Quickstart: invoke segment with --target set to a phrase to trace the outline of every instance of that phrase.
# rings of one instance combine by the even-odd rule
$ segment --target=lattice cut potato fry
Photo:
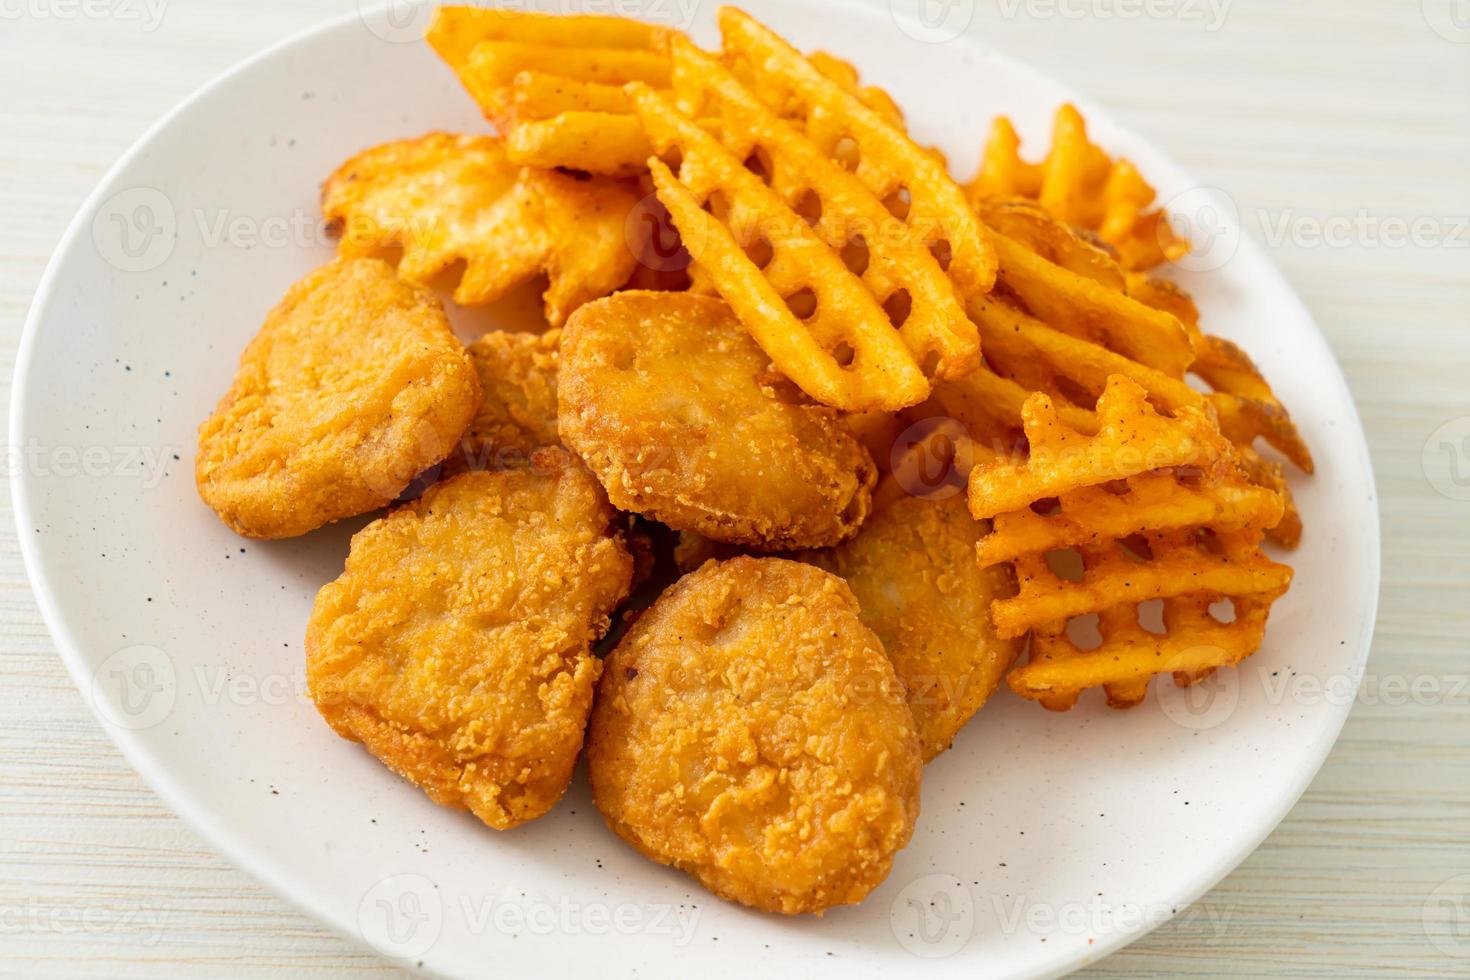
[[[1180,379],[1196,357],[1190,329],[1171,313],[1144,305],[1109,283],[1058,264],[1019,241],[991,229],[990,237],[1000,265],[999,282],[1024,304],[1030,314],[1052,327],[1101,345],[1138,362]]]
[[[1163,416],[1148,402],[1146,390],[1123,376],[1112,376],[1097,404],[1098,431],[1094,436],[1063,423],[1050,396],[1038,393],[1028,398],[1022,408],[1023,429],[1030,448],[1026,460],[1006,459],[989,466],[979,466],[971,473],[968,492],[971,511],[975,519],[988,519],[1076,489],[1128,478],[1161,468],[1184,467],[1206,479],[1215,479],[1233,464],[1233,449],[1204,410],[1182,406],[1172,418]]]
[[[1203,408],[1204,398],[1187,383],[1093,343],[1052,328],[994,295],[972,299],[969,309],[987,341],[985,351],[987,363],[993,370],[1030,390],[1050,394],[1055,401],[1068,400],[1090,410],[1104,390],[1110,377],[1117,375],[1125,376],[1146,390],[1151,403],[1160,409]]]
[[[481,305],[499,298],[514,286],[544,273],[550,282],[544,297],[547,319],[558,326],[581,304],[612,292],[629,279],[636,261],[625,243],[625,220],[637,202],[635,186],[600,176],[581,180],[565,174],[520,168],[509,162],[502,142],[492,137],[432,133],[421,138],[394,142],[365,151],[342,165],[323,185],[323,211],[341,235],[340,252],[349,256],[374,255],[400,247],[399,276],[412,283],[430,284],[457,263],[465,264],[453,298],[463,306]]]
[[[691,256],[779,370],[816,401],[848,411],[895,410],[918,403],[927,396],[930,385],[898,330],[864,283],[846,267],[840,256],[766,183],[695,122],[646,85],[628,86],[642,125],[659,153],[681,158],[677,175],[660,159],[649,161],[655,188]]]
[[[1155,471],[1128,478],[1124,483],[1080,488],[1061,495],[1045,514],[1029,507],[995,516],[991,533],[980,540],[976,553],[981,565],[988,566],[1046,552],[1119,540],[1147,531],[1173,531],[1205,526],[1217,531],[1262,530],[1276,526],[1283,516],[1284,506],[1281,495],[1253,484],[1243,473],[1236,473],[1214,484],[1202,484],[1178,479],[1173,473]]]
[[[628,19],[588,15],[565,16],[463,7],[442,7],[437,12],[426,39],[454,71],[485,114],[506,137],[508,155],[513,163],[547,169],[566,168],[622,177],[643,172],[650,152],[620,86],[638,80],[661,86],[667,85],[668,64],[657,43],[664,29]]]
[[[1262,643],[1271,602],[1270,598],[1242,598],[1233,600],[1234,620],[1226,623],[1211,615],[1212,596],[1186,596],[1162,600],[1163,633],[1150,632],[1140,624],[1137,606],[1117,605],[1098,614],[1101,645],[1088,649],[1076,643],[1068,636],[1064,622],[1033,631],[1028,662],[1011,670],[1006,683],[1019,695],[1037,701],[1051,711],[1065,711],[1074,706],[1082,689],[1103,687],[1110,707],[1127,708],[1141,703],[1155,674],[1173,672],[1176,684],[1186,686],[1222,667],[1233,666],[1257,650]]]
[[[977,329],[967,316],[953,284],[934,256],[864,183],[768,108],[725,67],[681,37],[671,41],[675,92],[685,112],[689,111],[719,138],[734,158],[760,170],[774,193],[790,208],[810,221],[819,238],[864,267],[854,270],[885,309],[905,308],[898,330],[920,364],[932,359],[934,376],[963,377],[979,366],[979,339]]]
[[[1313,473],[1314,463],[1311,452],[1285,409],[1248,355],[1234,343],[1219,337],[1206,335],[1190,371],[1208,383],[1214,390],[1209,399],[1218,413],[1222,431],[1238,445],[1248,446],[1261,437],[1305,473]]]
[[[658,28],[639,21],[613,16],[586,15],[568,16],[470,6],[445,5],[438,8],[426,36],[427,41],[446,63],[457,70],[467,63],[473,50],[482,43],[493,41],[513,41],[551,46],[652,50]]]
[[[912,231],[913,239],[928,244],[946,269],[962,299],[991,290],[998,265],[987,234],[939,156],[915,144],[887,113],[870,107],[863,99],[824,73],[773,32],[739,10],[725,6],[718,14],[726,59],[762,100],[802,131],[825,154],[851,168],[880,200],[890,201]]]
[[[1162,210],[1150,209],[1157,194],[1130,162],[1113,158],[1089,140],[1084,119],[1074,106],[1062,105],[1055,116],[1050,154],[1041,163],[1028,163],[1020,156],[1020,140],[1011,122],[1003,116],[995,120],[983,154],[980,171],[967,190],[976,203],[987,198],[1020,196],[1035,200],[1059,220],[1097,234],[1115,250],[1123,267],[1132,270],[1148,269],[1183,257],[1190,250],[1187,242],[1176,235]]]
[[[1045,554],[1028,555],[1014,561],[1020,592],[1013,598],[997,600],[991,607],[997,632],[1003,637],[1019,637],[1034,627],[1097,613],[1121,604],[1136,605],[1150,600],[1197,594],[1228,597],[1261,596],[1273,599],[1284,593],[1291,582],[1292,568],[1268,559],[1260,549],[1261,532],[1256,530],[1217,532],[1192,528],[1172,531],[1146,531],[1129,540],[1076,547],[1084,566],[1080,580],[1064,577],[1054,570]]]

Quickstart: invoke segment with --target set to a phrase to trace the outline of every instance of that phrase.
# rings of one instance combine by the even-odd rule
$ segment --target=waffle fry
[[[1168,411],[1203,407],[1204,398],[1183,381],[1099,346],[1053,329],[994,296],[978,297],[970,303],[970,312],[987,339],[986,360],[993,370],[1030,390],[1052,394],[1054,401],[1065,398],[1091,410],[1106,387],[1108,378],[1117,374],[1128,378],[1146,390],[1151,404]]]
[[[975,325],[968,319],[953,284],[930,251],[910,238],[908,226],[890,212],[865,184],[768,109],[722,65],[681,37],[670,42],[674,71],[674,90],[686,112],[691,106],[737,160],[754,160],[768,176],[770,188],[789,208],[808,217],[819,237],[839,252],[859,242],[865,250],[865,267],[858,273],[878,302],[888,309],[904,302],[908,311],[897,328],[919,364],[933,358],[933,374],[940,377],[963,377],[979,365],[979,337]]]
[[[1215,596],[1280,596],[1291,581],[1291,568],[1270,560],[1260,550],[1261,531],[1211,532],[1184,530],[1139,533],[1146,558],[1140,562],[1134,548],[1119,542],[1076,547],[1085,569],[1080,580],[1066,579],[1053,570],[1044,554],[1028,555],[1014,561],[1020,592],[1015,598],[996,600],[991,611],[998,633],[1003,637],[1018,637],[1035,627],[1096,613],[1122,604],[1135,605],[1150,600],[1200,594]]]
[[[669,212],[687,250],[779,370],[818,402],[849,411],[896,410],[923,400],[930,386],[891,320],[862,281],[855,276],[809,224],[716,139],[647,86],[635,84],[628,87],[643,128],[659,153],[677,153],[681,160],[677,175],[660,159],[649,160],[657,195]]]
[[[1074,706],[1082,689],[1103,687],[1110,707],[1123,709],[1141,703],[1155,674],[1173,673],[1176,684],[1187,686],[1221,667],[1234,666],[1258,649],[1262,643],[1272,597],[1233,599],[1234,620],[1225,624],[1211,615],[1212,597],[1188,596],[1163,600],[1163,634],[1148,631],[1140,624],[1138,608],[1121,604],[1098,614],[1098,628],[1102,641],[1095,649],[1083,649],[1067,635],[1065,622],[1034,630],[1028,662],[1011,670],[1006,679],[1012,690],[1052,711],[1065,711]]]
[[[1009,459],[992,466],[976,468],[969,480],[969,502],[975,519],[987,519],[1081,488],[1124,479],[1167,467],[1187,467],[1208,479],[1219,478],[1233,463],[1233,448],[1202,409],[1181,407],[1173,418],[1162,417],[1148,402],[1146,391],[1128,379],[1114,376],[1097,402],[1098,434],[1086,434],[1062,423],[1051,398],[1039,393],[1028,398],[1021,412],[1030,453],[1026,460]]]
[[[1235,344],[1223,338],[1205,335],[1199,356],[1190,369],[1215,390],[1209,397],[1218,412],[1222,431],[1238,445],[1248,446],[1261,437],[1305,473],[1313,473],[1314,462],[1310,451],[1288,414],[1247,354]]]
[[[1027,459],[978,457],[969,479],[971,516],[993,523],[977,545],[977,561],[987,567],[1010,562],[1018,579],[1018,594],[991,604],[998,635],[1015,638],[1032,631],[1032,657],[1008,679],[1013,689],[1055,710],[1066,710],[1085,687],[1104,686],[1114,707],[1138,703],[1154,674],[1171,671],[1188,683],[1217,666],[1235,663],[1259,646],[1269,605],[1290,587],[1291,568],[1268,559],[1259,547],[1265,530],[1282,523],[1285,505],[1280,494],[1256,484],[1207,409],[1199,404],[1177,407],[1170,418],[1156,412],[1142,386],[1120,375],[1109,378],[1095,411],[1096,434],[1063,423],[1049,396],[1038,392],[1027,399],[1021,411],[1029,452]],[[1083,650],[1066,634],[1070,621],[1096,614],[1104,640],[1095,650]],[[1139,606],[1154,600],[1165,601],[1165,631],[1160,636],[1139,625]],[[1229,624],[1212,617],[1208,608],[1221,597],[1250,612]],[[1081,561],[1081,572],[1053,563],[1053,556],[1071,550]]]
[[[994,517],[993,532],[981,541],[976,552],[981,565],[988,566],[1046,552],[1119,540],[1147,531],[1177,531],[1206,526],[1216,531],[1262,530],[1278,525],[1285,509],[1280,495],[1253,484],[1241,473],[1213,485],[1190,485],[1170,473],[1152,472],[1127,479],[1123,487],[1085,487],[1060,495],[1054,510],[1043,515],[1029,507]]]
[[[946,270],[963,300],[992,289],[998,262],[984,229],[939,157],[915,144],[893,121],[823,73],[777,35],[741,11],[726,6],[718,13],[727,58],[760,98],[801,130],[824,154],[847,165],[880,200],[890,201],[909,227],[912,241],[927,243]]]
[[[1020,196],[1032,199],[1063,222],[1095,233],[1115,249],[1123,266],[1130,270],[1148,269],[1184,257],[1189,244],[1175,235],[1162,210],[1149,210],[1157,195],[1128,160],[1115,160],[1088,139],[1084,118],[1072,105],[1062,105],[1055,117],[1050,155],[1041,163],[1029,164],[1020,157],[1020,140],[1010,121],[1002,116],[995,121],[983,155],[980,171],[968,189],[973,203],[987,198]]]
[[[441,7],[437,12],[426,39],[460,78],[462,84],[506,138],[508,159],[517,164],[547,169],[562,167],[618,177],[642,172],[651,149],[632,116],[621,86],[631,80],[666,86],[669,65],[656,46],[661,28],[621,18],[586,15],[564,16],[464,7]]]
[[[606,178],[579,180],[563,174],[523,169],[511,164],[499,139],[436,133],[417,139],[394,142],[366,151],[343,164],[323,185],[323,212],[341,236],[340,251],[349,256],[372,255],[401,246],[400,277],[411,282],[428,285],[458,261],[466,264],[453,298],[466,307],[491,302],[519,283],[545,273],[550,279],[544,298],[548,321],[559,326],[577,306],[613,291],[629,278],[635,261],[625,244],[624,221],[636,202],[633,186]]]

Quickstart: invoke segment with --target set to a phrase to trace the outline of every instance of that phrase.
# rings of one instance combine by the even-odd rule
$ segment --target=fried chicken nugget
[[[594,800],[613,830],[651,859],[686,871],[719,896],[767,911],[795,914],[859,902],[887,876],[896,852],[908,843],[917,817],[922,764],[918,742],[902,690],[876,636],[859,619],[857,601],[842,580],[813,566],[781,559],[741,557],[708,564],[674,584],[637,622],[608,659],[588,735],[588,760]]]
[[[998,638],[990,613],[991,599],[1014,594],[1015,587],[1005,566],[981,568],[975,558],[982,527],[970,514],[963,493],[943,499],[901,495],[877,509],[855,538],[830,551],[807,557],[845,579],[858,599],[863,622],[879,637],[905,690],[926,763],[947,749],[958,731],[988,700],[1019,652],[1020,642]]]
[[[320,590],[306,638],[308,687],[321,714],[342,737],[360,742],[390,769],[419,786],[437,803],[468,809],[493,828],[507,829],[546,813],[565,792],[578,754],[601,665],[590,647],[608,629],[610,612],[628,592],[633,562],[612,525],[615,515],[591,474],[564,450],[544,450],[534,470],[465,474],[431,488],[421,499],[392,512],[355,535],[343,575]]]
[[[483,392],[483,401],[457,449],[445,462],[445,477],[470,470],[500,470],[526,467],[538,449],[559,445],[557,414],[557,365],[560,330],[553,329],[543,334],[497,331],[487,333],[467,347]]]
[[[830,546],[852,535],[869,513],[876,469],[867,451],[841,426],[834,411],[810,404],[771,368],[770,361],[721,299],[684,294],[628,291],[586,305],[573,316],[563,332],[559,386],[561,436],[592,468],[617,506],[708,537],[767,551]]]
[[[400,281],[388,264],[371,259],[340,259],[318,269],[292,287],[245,350],[232,386],[200,429],[195,478],[200,495],[230,528],[247,537],[274,539],[300,535],[328,523],[383,507],[398,497],[416,476],[448,455],[474,415],[482,394],[475,372],[437,300],[428,290]]]

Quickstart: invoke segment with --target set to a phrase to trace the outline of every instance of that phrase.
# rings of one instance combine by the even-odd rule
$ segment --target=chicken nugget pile
[[[1095,687],[1115,709],[1144,703],[1156,675],[1187,686],[1258,651],[1293,571],[1278,558],[1304,534],[1286,468],[1312,473],[1312,453],[1280,400],[1240,346],[1205,331],[1199,309],[1168,273],[1188,250],[1140,172],[1091,140],[1078,110],[1060,107],[1048,154],[1030,163],[1009,120],[995,119],[978,174],[961,184],[940,152],[915,142],[894,99],[833,54],[804,53],[739,9],[721,9],[719,50],[703,50],[678,32],[616,17],[549,15],[450,5],[439,9],[426,37],[496,131],[413,135],[358,152],[323,180],[322,219],[339,240],[339,257],[289,288],[241,357],[234,381],[198,434],[199,496],[239,535],[277,540],[358,517],[342,575],[320,590],[305,629],[309,692],[329,726],[429,796],[503,831],[549,812],[566,790],[584,747],[594,799],[610,828],[646,857],[684,871],[723,899],[786,915],[859,902],[882,883],[916,827],[922,774],[999,690],[1065,712]],[[543,290],[541,329],[499,330],[501,304],[527,282]]]

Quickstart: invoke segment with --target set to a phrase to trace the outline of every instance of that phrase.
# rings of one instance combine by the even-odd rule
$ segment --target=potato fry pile
[[[235,381],[199,433],[199,495],[238,534],[278,539],[379,510],[353,539],[342,576],[319,592],[306,635],[310,692],[327,722],[433,798],[503,830],[545,814],[564,793],[585,744],[595,802],[614,831],[647,857],[686,871],[723,898],[788,915],[858,902],[881,883],[916,825],[921,775],[1000,688],[1060,712],[1095,687],[1115,709],[1143,703],[1156,675],[1187,686],[1256,652],[1293,572],[1266,549],[1295,547],[1304,532],[1284,466],[1312,473],[1312,453],[1269,384],[1237,344],[1205,332],[1198,307],[1166,274],[1187,250],[1140,173],[1092,142],[1075,107],[1059,109],[1046,159],[1028,164],[1010,121],[997,118],[977,176],[961,184],[942,154],[915,141],[895,100],[833,54],[804,54],[741,10],[719,11],[720,49],[703,50],[679,32],[624,19],[441,7],[426,37],[496,131],[412,135],[357,153],[324,179],[321,208],[340,255],[290,289],[243,354]],[[544,330],[494,330],[496,304],[525,283],[543,283]],[[467,345],[452,331],[446,304],[490,311]]]

